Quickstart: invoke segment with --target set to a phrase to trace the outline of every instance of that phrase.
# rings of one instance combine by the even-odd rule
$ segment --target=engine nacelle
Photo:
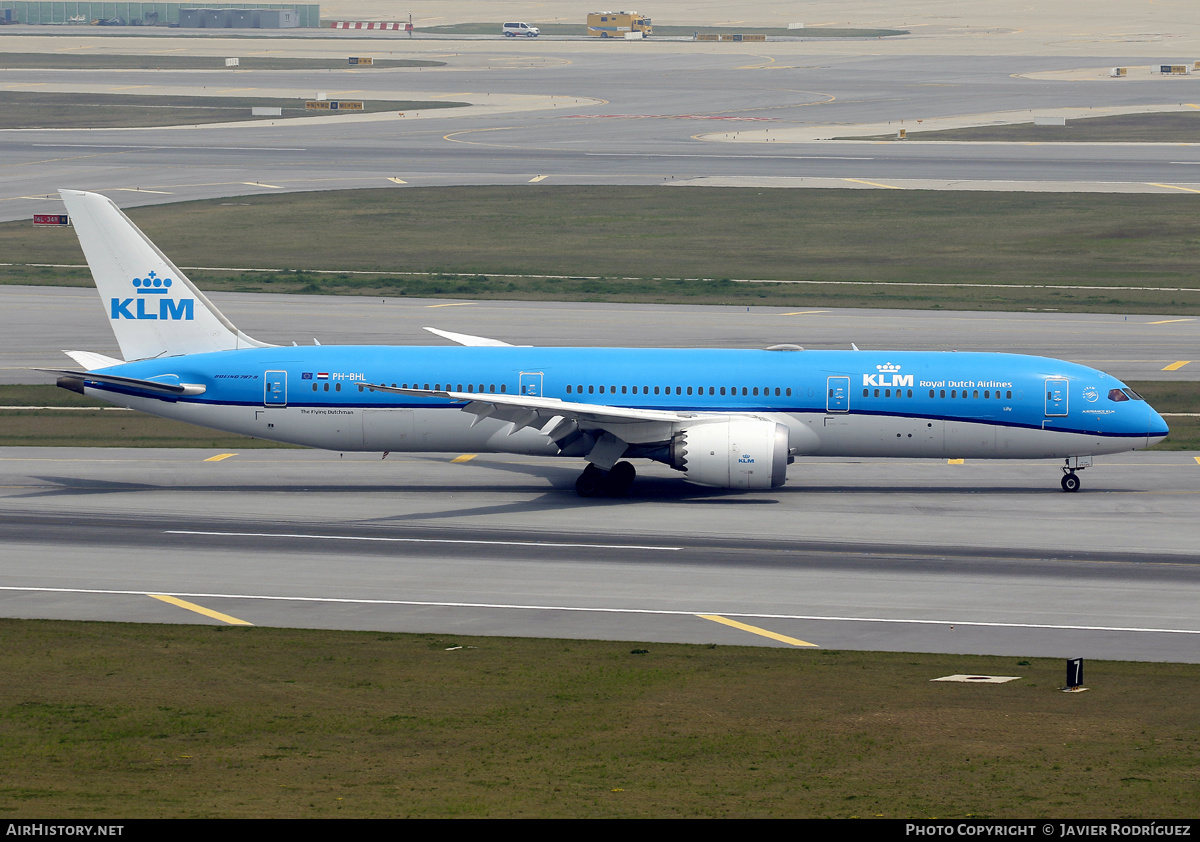
[[[671,443],[671,464],[676,468],[685,471],[689,482],[715,487],[745,489],[766,489],[783,485],[786,480],[786,470],[789,459],[789,429],[784,424],[753,418],[738,418],[733,420],[701,424],[676,434]]]

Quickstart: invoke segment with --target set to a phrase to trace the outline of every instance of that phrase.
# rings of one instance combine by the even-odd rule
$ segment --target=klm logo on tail
[[[110,299],[110,319],[115,320],[125,319],[136,320],[194,320],[194,299],[186,298],[176,300],[169,297],[172,279],[158,277],[153,270],[144,278],[134,278],[132,282],[137,298],[122,298],[114,297]],[[156,313],[154,307],[147,308],[147,301],[154,299],[141,296],[163,296],[159,301]]]

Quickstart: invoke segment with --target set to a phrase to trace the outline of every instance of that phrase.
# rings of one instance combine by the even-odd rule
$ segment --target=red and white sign
[[[337,29],[378,30],[401,31],[405,31],[405,24],[394,22],[374,22],[352,21],[336,21],[332,23],[332,28]]]

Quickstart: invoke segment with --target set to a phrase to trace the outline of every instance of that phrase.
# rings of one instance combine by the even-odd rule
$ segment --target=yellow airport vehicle
[[[589,35],[604,38],[626,38],[626,33],[637,32],[641,33],[641,37],[648,37],[652,32],[652,26],[651,19],[643,16],[636,12],[598,12],[587,15],[587,30]]]

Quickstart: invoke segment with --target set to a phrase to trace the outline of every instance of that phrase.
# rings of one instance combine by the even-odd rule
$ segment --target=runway
[[[19,617],[222,623],[499,635],[1022,655],[1196,662],[1200,565],[1192,522],[1200,464],[1188,454],[1134,454],[1098,459],[1078,496],[1059,493],[1053,464],[801,461],[787,487],[766,494],[740,495],[688,487],[665,469],[649,468],[627,501],[583,502],[569,490],[579,464],[486,455],[461,464],[445,456],[336,455],[309,451],[250,451],[215,462],[199,451],[7,449],[0,453],[4,487],[0,491],[0,614]]]
[[[745,495],[694,488],[661,466],[644,467],[630,499],[584,502],[570,491],[580,463],[480,455],[344,455],[307,451],[212,452],[9,448],[0,450],[0,616],[219,623],[704,643],[1197,662],[1200,562],[1195,521],[1197,456],[1181,452],[1099,458],[1074,496],[1058,491],[1058,467],[1051,463],[800,460],[781,490]],[[0,131],[0,220],[57,210],[56,187],[100,190],[126,206],[299,190],[471,184],[740,184],[898,189],[1038,189],[1200,193],[1200,146],[1193,144],[946,144],[831,141],[919,120],[943,126],[973,115],[1188,106],[1193,79],[1108,80],[1081,76],[1083,68],[1149,64],[1159,54],[1196,43],[1194,24],[1148,42],[1061,33],[1061,40],[943,28],[893,42],[714,45],[671,42],[611,45],[551,40],[511,43],[337,39],[185,39],[188,52],[216,57],[241,53],[438,57],[446,68],[382,71],[5,71],[4,89],[306,97],[318,92],[367,99],[446,99],[472,103],[465,109],[346,119],[157,129]],[[961,313],[316,298],[299,296],[213,295],[213,299],[244,331],[270,342],[429,343],[424,324],[523,344],[754,347],[786,342],[815,347],[1008,351],[1067,358],[1128,379],[1193,380],[1200,321],[1171,316]],[[116,352],[93,290],[0,287],[0,383],[50,382],[27,369],[64,366],[60,348]],[[7,52],[144,50],[89,32],[52,40],[5,34]]]
[[[1193,661],[1200,624],[1195,508],[1200,461],[1190,453],[1134,453],[1097,459],[1078,495],[1062,495],[1054,462],[974,462],[800,459],[782,490],[744,495],[691,487],[665,467],[641,464],[633,497],[583,502],[572,490],[581,462],[489,455],[337,454],[302,450],[241,452],[8,448],[0,451],[0,615],[156,622],[203,622],[632,640]],[[1195,381],[1193,363],[1162,370],[1196,344],[1200,320],[1059,313],[960,313],[517,302],[463,302],[222,294],[214,300],[244,331],[275,342],[442,344],[420,328],[426,324],[522,343],[753,347],[789,340],[818,347],[997,349],[1067,357],[1124,377]],[[11,382],[50,382],[24,365],[61,366],[58,347],[116,352],[92,289],[0,287],[0,330],[15,340],[0,352],[0,372]]]

